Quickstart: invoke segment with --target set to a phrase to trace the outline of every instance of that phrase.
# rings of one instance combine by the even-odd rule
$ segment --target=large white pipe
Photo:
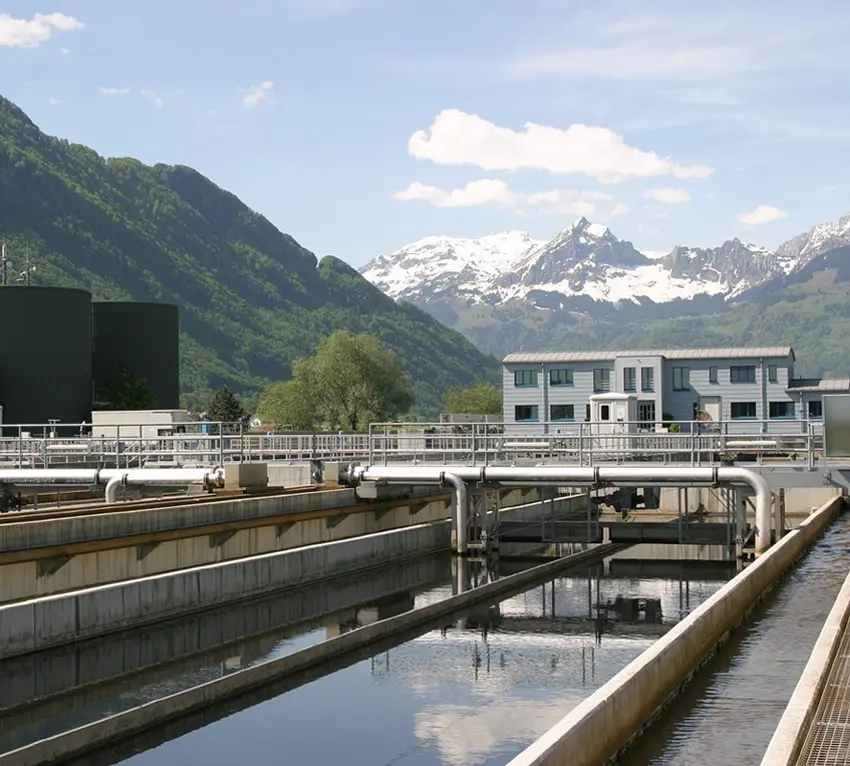
[[[446,471],[440,474],[440,484],[447,483],[452,485],[455,491],[455,512],[454,516],[456,521],[456,549],[459,554],[465,554],[468,549],[468,496],[466,482],[453,472]]]
[[[15,485],[38,484],[44,485],[55,484],[82,485],[94,485],[100,482],[98,478],[100,471],[96,469],[10,469],[0,471],[0,484],[11,484]]]
[[[0,484],[19,485],[89,485],[106,484],[106,503],[116,502],[118,488],[121,484],[182,486],[192,484],[200,484],[211,487],[222,486],[222,471],[203,468],[169,468],[167,469],[13,469],[0,472]]]
[[[737,467],[647,466],[608,466],[586,467],[563,466],[481,467],[457,466],[355,466],[349,471],[352,480],[412,484],[432,484],[438,482],[440,475],[450,472],[465,482],[490,482],[505,485],[523,485],[527,486],[556,485],[588,486],[610,484],[621,486],[688,485],[715,486],[719,484],[749,485],[755,493],[756,519],[755,549],[758,556],[769,548],[771,529],[771,493],[768,483],[760,474],[748,469]]]

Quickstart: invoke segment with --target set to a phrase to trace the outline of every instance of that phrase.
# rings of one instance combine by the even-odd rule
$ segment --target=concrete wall
[[[236,694],[250,691],[310,669],[319,676],[351,664],[360,658],[358,652],[373,652],[384,642],[388,644],[403,631],[424,633],[440,620],[472,605],[499,599],[524,590],[532,583],[546,581],[573,567],[585,566],[623,548],[617,545],[604,545],[558,561],[544,564],[484,585],[456,596],[373,623],[280,658],[270,660],[101,720],[0,755],[0,766],[31,766],[82,755],[111,743],[123,740],[175,718],[212,705]]]
[[[293,465],[271,462],[266,464],[268,473],[268,485],[274,487],[288,487],[309,486],[312,482],[310,465]]]
[[[171,678],[180,673],[174,666],[197,669],[200,654],[206,664],[238,658],[242,666],[263,658],[286,635],[292,635],[335,622],[335,614],[361,604],[371,604],[390,594],[406,593],[444,581],[450,574],[450,554],[443,555],[422,557],[377,570],[348,574],[252,600],[245,600],[157,624],[155,628],[124,632],[5,660],[0,678],[0,704],[5,732],[13,731],[15,727],[9,716],[12,709],[69,692],[77,692],[74,701],[64,698],[55,702],[57,714],[120,694],[112,683],[105,690],[103,682],[147,670],[145,677],[133,680],[137,687]],[[155,672],[150,669],[169,664],[168,672]],[[49,717],[49,710],[34,717],[39,720]],[[256,636],[270,634],[266,641],[258,641]],[[79,690],[97,684],[99,689]],[[32,719],[24,712],[29,727]]]
[[[154,544],[146,543],[90,552],[43,562],[32,560],[0,565],[0,603],[7,603],[120,581],[151,576],[167,572],[350,538],[451,518],[451,500],[436,499],[421,507],[421,499],[411,514],[411,507],[403,505],[385,510],[369,511],[331,518],[320,518],[281,525],[278,521],[266,525],[162,541]],[[255,502],[251,508],[258,513],[281,512],[281,506],[296,512],[303,508],[307,497],[319,510],[325,498],[335,508],[341,495],[336,492],[318,492],[275,498],[264,498],[267,502]],[[539,494],[537,489],[525,493],[518,489],[502,492],[502,507],[535,501]],[[202,509],[178,507],[164,510],[133,512],[137,514],[155,513],[172,519],[175,524],[183,519],[183,513]],[[230,515],[232,501],[228,501],[223,511]],[[107,521],[102,525],[113,530],[115,523]],[[342,490],[342,497],[348,498],[349,490]],[[3,526],[0,537],[7,531]]]
[[[451,520],[444,520],[331,542],[245,558],[28,600],[0,606],[0,659],[80,640],[259,595],[293,585],[404,559],[413,555],[446,550],[450,547]],[[501,511],[510,519],[512,509]],[[529,511],[520,507],[518,514]]]
[[[616,755],[676,694],[697,668],[741,621],[753,606],[827,527],[839,511],[842,501],[834,498],[691,613],[667,634],[572,711],[538,740],[510,762],[509,766],[598,766]]]
[[[762,766],[791,766],[796,763],[811,727],[834,661],[850,619],[850,576],[848,576],[828,616],[810,657],[762,761]]]
[[[444,521],[264,555],[76,591],[7,605],[0,607],[0,659],[93,637],[213,606],[238,601],[293,585],[407,558],[412,555],[446,550],[450,544],[450,522]]]
[[[797,487],[786,489],[786,515],[807,516],[815,509],[819,508],[832,499],[841,495],[841,489],[834,487]],[[726,509],[722,502],[722,494],[718,489],[689,487],[686,491],[687,510],[693,512],[701,505],[710,513],[726,514]],[[662,487],[660,491],[660,510],[677,514],[679,489],[671,487]],[[750,507],[749,512],[750,519],[754,519],[754,511]],[[740,488],[747,492],[749,488]]]

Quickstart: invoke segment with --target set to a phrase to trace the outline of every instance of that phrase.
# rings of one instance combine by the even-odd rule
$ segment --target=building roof
[[[805,380],[792,380],[789,386],[786,390],[789,392],[850,392],[850,379],[833,379],[811,380],[807,379]]]
[[[528,364],[613,361],[620,357],[661,357],[671,360],[749,358],[775,358],[794,357],[794,350],[790,347],[756,347],[671,349],[598,350],[590,351],[543,352],[524,352],[508,354],[502,361],[506,364]]]

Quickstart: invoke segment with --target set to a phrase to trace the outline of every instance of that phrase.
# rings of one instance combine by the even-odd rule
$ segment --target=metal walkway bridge
[[[87,424],[14,426],[0,426],[0,466],[45,468],[87,464],[103,467],[137,467],[175,465],[222,465],[230,462],[263,461],[301,462],[309,460],[360,461],[370,464],[423,463],[474,465],[553,462],[585,466],[629,462],[673,463],[708,466],[737,462],[778,463],[811,470],[825,467],[823,429],[820,420],[777,420],[713,422],[710,429],[698,422],[680,424],[677,433],[661,433],[638,429],[639,424],[622,423],[623,433],[599,433],[599,424],[584,423],[559,427],[556,433],[542,433],[540,428],[524,432],[515,424],[378,423],[370,426],[368,433],[289,433],[260,435],[246,432],[241,424],[215,423],[182,424],[177,434],[172,424],[163,424],[160,435],[150,437],[151,424],[114,426],[111,437],[85,435],[93,428]]]

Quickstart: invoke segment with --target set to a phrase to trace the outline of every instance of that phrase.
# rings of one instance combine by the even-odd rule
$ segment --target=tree
[[[117,374],[105,381],[104,388],[112,409],[119,410],[147,410],[156,407],[156,398],[148,383],[147,379],[134,375],[127,365],[121,364]]]
[[[234,423],[242,420],[245,414],[241,405],[235,396],[227,386],[222,386],[216,393],[213,399],[207,414],[207,419],[214,422]]]
[[[294,362],[292,381],[274,386],[263,396],[262,414],[277,424],[306,428],[313,424],[334,430],[364,431],[370,422],[389,420],[406,412],[413,402],[411,384],[398,358],[393,352],[382,347],[375,337],[365,334],[356,336],[346,331],[337,331],[320,343],[315,356]]]
[[[297,430],[307,430],[314,426],[315,405],[303,381],[291,380],[272,385],[262,396],[257,414],[264,422],[272,423],[279,428],[287,426]]]
[[[485,383],[479,383],[465,388],[457,387],[450,389],[444,396],[444,410],[449,413],[468,414],[499,415],[503,413],[503,406],[502,391],[495,386]]]

